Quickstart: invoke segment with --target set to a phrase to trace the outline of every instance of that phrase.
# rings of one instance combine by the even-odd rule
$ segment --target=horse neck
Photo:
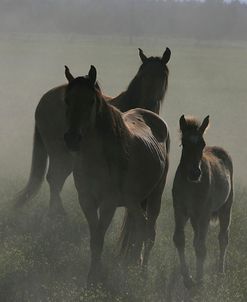
[[[146,97],[147,93],[142,93],[141,81],[136,75],[135,77],[129,85],[127,89],[123,94],[121,98],[121,102],[122,108],[123,106],[125,110],[120,109],[121,111],[125,111],[136,108],[141,108],[149,110],[158,114],[159,114],[160,110],[160,104],[162,100],[157,98],[156,94],[155,96],[155,92],[147,99]]]

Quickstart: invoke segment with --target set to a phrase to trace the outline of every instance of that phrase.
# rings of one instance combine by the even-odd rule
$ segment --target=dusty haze
[[[87,0],[60,1],[5,0],[0,3],[0,169],[0,243],[0,302],[75,301],[166,301],[245,302],[247,294],[246,269],[246,216],[247,206],[246,199],[247,91],[247,6],[238,2],[226,3],[216,0],[209,0],[204,3],[194,2],[153,1]],[[147,56],[161,56],[167,46],[172,50],[171,60],[168,64],[170,72],[168,89],[161,114],[168,124],[171,134],[171,165],[162,208],[157,227],[158,235],[151,257],[148,284],[144,282],[137,271],[130,271],[127,279],[114,265],[116,243],[121,224],[122,212],[118,211],[106,238],[104,260],[109,272],[109,287],[92,294],[84,290],[89,257],[89,242],[87,224],[79,207],[71,176],[64,189],[62,195],[68,216],[65,220],[54,222],[47,219],[48,199],[48,186],[45,182],[38,196],[18,213],[12,211],[12,196],[26,184],[31,163],[32,143],[35,109],[42,95],[50,89],[64,83],[64,64],[68,65],[74,75],[86,75],[91,64],[96,66],[102,91],[107,95],[114,96],[125,90],[141,63],[138,54],[138,47],[142,48]],[[181,152],[178,128],[178,119],[183,114],[194,115],[201,119],[209,114],[211,125],[205,136],[207,144],[222,146],[233,156],[236,190],[236,202],[234,207],[230,246],[227,258],[227,275],[219,277],[215,273],[215,260],[218,254],[217,239],[217,228],[211,230],[208,241],[209,252],[206,267],[206,286],[198,292],[188,293],[183,287],[178,271],[178,261],[172,241],[173,217],[171,194],[171,185]],[[187,228],[189,261],[193,264],[192,232]]]

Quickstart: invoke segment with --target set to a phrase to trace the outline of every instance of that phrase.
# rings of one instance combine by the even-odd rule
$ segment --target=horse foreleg
[[[205,217],[202,221],[198,220],[197,229],[197,233],[194,239],[194,245],[196,256],[196,278],[197,282],[202,282],[203,278],[204,270],[204,264],[206,256],[207,251],[206,248],[206,239],[209,223],[209,216],[207,220]]]
[[[59,159],[56,157],[51,156],[50,158],[49,156],[49,167],[47,175],[47,181],[49,185],[50,191],[50,210],[55,213],[65,213],[60,195],[62,189],[65,181],[69,174],[71,173],[72,169],[72,162],[70,157],[69,156]]]
[[[99,209],[99,215],[98,217],[97,208],[92,199],[85,204],[85,201],[81,201],[81,205],[88,222],[90,231],[90,238],[91,260],[91,264],[88,276],[88,285],[90,286],[100,281],[101,279],[101,257],[103,249],[104,240],[105,234],[109,226],[115,211],[116,207],[111,205],[106,204],[102,204]]]
[[[219,272],[224,274],[225,270],[225,257],[229,239],[229,230],[231,218],[231,209],[233,197],[231,192],[227,202],[219,212],[219,216],[220,230],[218,238],[219,240],[220,253],[219,262]]]
[[[180,259],[181,275],[182,273],[184,283],[187,288],[190,288],[193,284],[192,278],[190,275],[187,263],[186,264],[185,251],[185,239],[184,228],[186,223],[188,219],[189,218],[185,216],[180,208],[174,207],[175,223],[175,230],[173,238],[174,243],[178,251],[179,259]]]
[[[98,267],[100,266],[100,259],[98,251],[98,235],[97,233],[99,220],[96,206],[94,200],[87,199],[83,197],[83,196],[79,194],[79,199],[80,205],[87,220],[89,228],[90,236],[90,241],[91,261],[90,268],[89,270],[87,282],[88,282],[88,286],[90,286],[95,283],[96,279],[96,275],[98,271]]]
[[[96,255],[95,254],[97,262],[99,260],[100,262],[102,251],[103,251],[104,239],[106,232],[111,222],[114,215],[116,209],[116,205],[114,204],[108,203],[106,202],[102,204],[99,209],[99,220],[97,228],[97,232],[98,238],[97,242]]]

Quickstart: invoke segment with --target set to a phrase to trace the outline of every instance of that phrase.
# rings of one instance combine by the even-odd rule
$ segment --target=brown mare
[[[196,256],[196,278],[198,282],[202,282],[204,262],[206,255],[206,238],[210,220],[212,218],[218,218],[220,223],[219,240],[220,255],[219,262],[219,271],[224,273],[224,266],[226,250],[228,244],[228,240],[232,205],[233,201],[233,167],[231,158],[225,150],[219,147],[206,147],[203,135],[209,123],[209,116],[206,117],[202,123],[193,118],[185,118],[183,115],[180,119],[180,125],[182,145],[182,153],[180,162],[176,172],[172,190],[175,221],[174,243],[178,251],[181,267],[181,271],[184,281],[185,287],[191,287],[193,284],[185,258],[185,242],[184,227],[189,218],[194,231],[194,245]]]
[[[50,189],[50,208],[55,212],[64,212],[60,193],[66,179],[72,172],[72,157],[63,140],[63,136],[67,129],[67,123],[65,115],[66,107],[64,101],[64,95],[68,84],[65,84],[49,91],[42,97],[36,109],[35,116],[35,125],[31,171],[27,185],[20,193],[17,198],[17,205],[23,204],[37,193],[43,181],[46,171],[48,157],[49,161],[47,179]],[[123,112],[138,107],[150,110],[154,112],[159,113],[161,103],[164,97],[167,88],[169,71],[167,66],[171,53],[167,47],[162,57],[146,57],[140,48],[139,53],[142,63],[136,75],[125,92],[121,93],[118,97],[108,100],[110,104],[114,105]]]
[[[64,136],[66,144],[70,150],[75,152],[73,171],[73,175],[79,198],[79,202],[88,222],[90,233],[91,263],[88,279],[89,284],[99,281],[101,258],[105,234],[117,207],[122,206],[127,208],[132,220],[131,229],[125,223],[123,233],[135,233],[134,240],[130,242],[125,240],[122,249],[130,248],[132,258],[143,265],[147,265],[149,254],[155,239],[155,223],[160,210],[162,192],[165,185],[168,166],[168,157],[169,135],[166,123],[156,114],[150,111],[138,108],[123,113],[107,102],[96,85],[96,68],[91,66],[88,76],[75,78],[67,76],[69,83],[66,89],[65,96],[67,107],[68,130]],[[143,210],[142,203],[146,199],[146,214]],[[144,247],[143,258],[141,263],[141,254]],[[122,237],[128,238],[126,234]]]

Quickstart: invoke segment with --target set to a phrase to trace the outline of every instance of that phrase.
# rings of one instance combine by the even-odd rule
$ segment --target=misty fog
[[[235,184],[246,189],[247,166],[246,162],[247,154],[246,150],[247,138],[246,124],[247,102],[247,4],[236,1],[227,3],[220,0],[207,0],[203,2],[192,1],[130,0],[123,1],[117,0],[35,0],[2,0],[0,4],[0,159],[1,168],[0,176],[4,206],[10,204],[12,198],[25,184],[28,178],[31,162],[35,109],[42,95],[49,90],[66,82],[64,75],[64,64],[68,65],[73,75],[86,75],[91,64],[95,65],[98,71],[98,77],[103,93],[114,97],[124,91],[135,75],[141,63],[138,53],[138,47],[142,48],[147,56],[161,56],[167,46],[172,50],[171,59],[168,65],[170,71],[168,89],[163,105],[161,115],[169,126],[171,137],[170,169],[168,175],[168,184],[165,189],[166,195],[170,196],[171,185],[181,152],[178,124],[179,117],[183,114],[196,116],[201,119],[210,114],[210,127],[205,136],[206,144],[223,146],[233,157]],[[63,190],[69,192],[74,191],[72,176]],[[46,181],[44,183],[41,195],[48,198]],[[30,201],[32,214],[36,206]],[[236,207],[241,214],[241,209],[236,203]],[[67,198],[70,193],[64,193]],[[244,301],[239,298],[234,301]],[[88,246],[88,239],[84,244]]]

